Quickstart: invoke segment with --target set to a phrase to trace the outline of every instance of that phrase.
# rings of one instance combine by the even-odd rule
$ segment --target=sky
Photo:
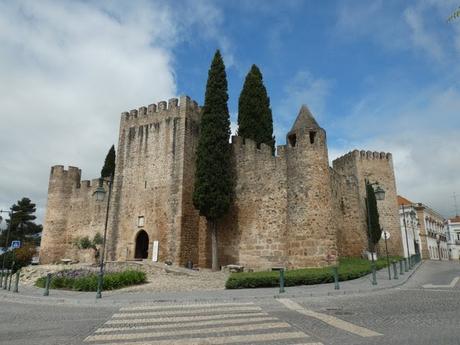
[[[209,65],[216,49],[220,49],[223,55],[229,83],[229,108],[234,131],[236,126],[238,97],[246,75],[252,64],[259,65],[271,100],[277,144],[282,144],[302,104],[307,104],[328,136],[329,158],[333,159],[353,149],[393,152],[398,193],[415,202],[423,202],[447,217],[455,214],[453,192],[460,194],[460,20],[448,23],[446,19],[460,4],[459,0],[379,1],[213,0],[139,1],[10,1],[0,0],[0,148],[0,208],[6,209],[22,197],[28,197],[37,204],[37,214],[41,222],[45,212],[49,173],[52,165],[76,166],[82,169],[82,179],[98,177],[108,148],[117,143],[120,112],[186,94],[202,104]]]

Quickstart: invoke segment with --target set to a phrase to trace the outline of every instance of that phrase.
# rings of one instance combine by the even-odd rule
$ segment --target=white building
[[[449,254],[447,240],[448,231],[447,222],[443,216],[422,203],[414,203],[404,197],[398,196],[398,202],[400,209],[400,218],[401,232],[403,241],[404,253],[405,257],[420,253],[422,259],[441,260],[449,260]]]
[[[417,214],[412,202],[398,195],[398,199],[400,219],[401,235],[403,244],[404,252],[404,258],[421,252],[420,247],[420,231],[419,231]]]
[[[448,246],[450,259],[455,260],[459,260],[460,258],[460,216],[457,215],[457,216],[448,220]]]

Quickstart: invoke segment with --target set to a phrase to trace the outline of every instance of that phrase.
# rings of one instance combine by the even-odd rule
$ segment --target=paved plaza
[[[340,291],[334,291],[333,285],[325,284],[320,286],[287,288],[286,293],[278,294],[275,289],[197,292],[183,296],[160,294],[109,293],[96,303],[93,295],[51,291],[49,298],[41,297],[37,291],[24,291],[18,295],[1,291],[0,326],[0,343],[5,345],[50,344],[135,345],[192,344],[282,344],[286,345],[317,344],[332,345],[365,344],[460,344],[460,284],[456,278],[460,277],[460,263],[428,261],[422,264],[396,281],[385,280],[385,270],[379,271],[379,287],[364,288],[370,285],[369,277],[342,283]]]

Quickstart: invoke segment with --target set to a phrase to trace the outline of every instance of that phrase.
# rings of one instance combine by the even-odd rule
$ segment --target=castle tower
[[[357,187],[359,206],[356,217],[362,221],[354,222],[361,225],[362,230],[359,232],[355,231],[354,233],[348,231],[345,235],[348,239],[341,244],[341,252],[345,255],[358,255],[357,248],[367,248],[367,242],[366,203],[366,190],[365,181],[366,179],[373,183],[377,183],[385,192],[385,199],[377,202],[380,224],[382,228],[390,233],[390,238],[387,244],[390,255],[402,255],[402,244],[396,186],[392,157],[391,153],[355,150],[333,161],[333,169],[343,175],[357,183]],[[381,256],[384,252],[384,247],[380,247]],[[384,246],[383,241],[379,241],[379,245]]]
[[[58,165],[51,168],[48,191],[48,198],[40,251],[40,264],[48,264],[58,261],[64,257],[67,249],[68,235],[67,231],[68,211],[73,190],[80,182],[81,170],[75,167],[70,167],[66,171],[62,165]]]
[[[179,99],[175,98],[122,113],[121,117],[116,166],[111,204],[109,228],[108,258],[114,260],[151,259],[162,261],[171,261],[177,264],[184,264],[189,260],[198,262],[198,230],[199,216],[192,204],[193,178],[195,169],[194,155],[199,131],[200,107],[186,95]]]
[[[303,267],[322,266],[328,263],[328,255],[336,255],[336,232],[332,217],[332,196],[325,129],[319,126],[307,106],[303,105],[291,130],[287,136],[286,156],[287,160],[287,205],[288,261],[287,265],[291,267]]]

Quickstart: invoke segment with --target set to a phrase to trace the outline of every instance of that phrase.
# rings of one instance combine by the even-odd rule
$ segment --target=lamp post
[[[441,237],[439,233],[437,234],[436,235],[436,241],[438,248],[438,256],[440,262],[441,260],[441,254],[440,247]]]
[[[3,278],[4,272],[5,267],[6,257],[8,246],[9,238],[11,229],[13,212],[12,210],[8,211],[0,210],[0,213],[8,213],[10,218],[9,224],[8,226],[5,244],[5,250],[3,254],[2,266],[1,271],[1,278]],[[4,279],[0,279],[0,288],[2,285],[2,280]]]
[[[106,211],[103,240],[101,257],[100,262],[100,269],[98,277],[98,282],[96,296],[97,300],[102,297],[104,267],[105,249],[106,245],[107,231],[109,212],[109,208],[112,189],[113,175],[111,175],[109,179],[105,179],[101,177],[99,180],[99,185],[94,194],[96,201],[103,201],[105,197],[106,192],[103,186],[104,181],[108,183],[109,190]]]
[[[371,229],[370,210],[368,190],[368,186],[372,186],[373,189],[375,184],[377,187],[374,189],[376,200],[384,200],[385,196],[385,191],[381,188],[379,187],[377,182],[371,183],[370,184],[369,180],[365,179],[366,193],[366,201],[368,230],[369,234],[369,241],[368,243],[369,247],[369,251],[371,251]],[[372,276],[372,285],[377,285],[376,274],[376,270],[374,257],[374,253],[372,251],[371,254]]]

